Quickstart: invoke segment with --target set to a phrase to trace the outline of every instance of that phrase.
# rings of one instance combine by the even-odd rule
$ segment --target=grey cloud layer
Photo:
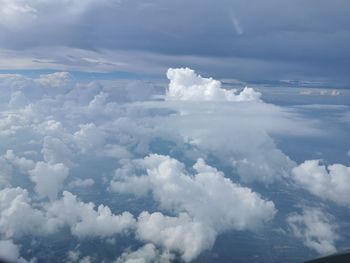
[[[164,69],[168,66],[195,65],[194,57],[202,57],[211,58],[209,64],[200,60],[198,67],[203,71],[216,71],[216,75],[222,75],[247,79],[305,78],[343,82],[348,80],[347,68],[350,54],[347,48],[350,44],[349,17],[346,11],[350,8],[347,0],[327,1],[274,1],[276,0],[246,2],[241,0],[231,1],[222,0],[213,2],[209,1],[136,1],[71,1],[59,0],[47,2],[35,0],[27,1],[14,1],[2,0],[0,11],[2,19],[0,23],[1,37],[0,48],[24,50],[30,48],[35,49],[28,55],[47,65],[57,66],[61,63],[71,67],[76,63],[92,70],[96,67],[118,70],[127,64],[133,64],[129,69],[148,71],[147,66],[138,69],[140,62],[156,68],[160,67]],[[102,52],[106,50],[128,55],[126,57],[120,56],[111,61],[99,58],[99,54],[84,56],[78,51],[67,51],[71,55],[65,57],[60,54],[45,53],[46,47],[51,47],[51,52],[58,47],[65,47]],[[144,54],[130,59],[134,52]],[[238,63],[243,70],[231,65]],[[174,57],[184,56],[181,60]],[[40,67],[40,63],[36,63],[36,67]],[[263,67],[264,74],[260,74]]]

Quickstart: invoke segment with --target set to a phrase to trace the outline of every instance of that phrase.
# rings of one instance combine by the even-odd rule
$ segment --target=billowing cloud
[[[42,151],[41,151],[43,155],[43,159],[48,163],[54,164],[61,163],[67,165],[68,165],[72,164],[71,160],[72,158],[72,154],[70,150],[65,144],[63,141],[57,138],[46,136],[44,139]]]
[[[58,193],[62,188],[64,180],[68,177],[69,173],[69,169],[65,165],[61,163],[54,164],[50,164],[43,162],[38,162],[33,169],[29,171],[32,181],[36,184],[35,189],[40,197],[48,197],[51,201],[57,198]]]
[[[26,255],[31,255],[43,247],[42,238],[49,241],[57,233],[75,237],[68,249],[62,252],[66,256],[68,250],[80,250],[77,261],[116,260],[123,262],[164,262],[181,259],[189,262],[213,247],[219,235],[230,231],[230,237],[239,231],[256,242],[256,234],[248,233],[264,225],[262,232],[271,225],[280,224],[279,220],[272,220],[283,200],[275,199],[296,189],[290,189],[291,171],[298,165],[279,147],[289,138],[323,135],[318,121],[311,121],[301,113],[300,108],[278,106],[264,102],[259,92],[247,89],[239,93],[229,89],[216,80],[199,76],[192,69],[171,69],[170,85],[167,93],[164,82],[142,81],[131,83],[125,80],[99,80],[78,82],[68,73],[46,74],[36,77],[27,77],[20,75],[0,75],[0,137],[2,141],[0,159],[0,239],[12,239],[26,249]],[[121,255],[112,254],[110,259],[98,253],[91,255],[83,247],[74,246],[89,238],[110,246],[115,246],[112,251],[126,251]],[[291,197],[288,213],[292,212],[294,203],[300,201]],[[171,86],[180,91],[180,95],[170,96]],[[309,199],[314,200],[309,194],[299,198]],[[286,212],[284,208],[279,209],[283,218]],[[308,188],[297,180],[293,172],[293,177],[298,184]],[[45,255],[40,255],[39,260],[46,260]],[[138,95],[138,88],[146,88]],[[336,198],[329,193],[327,199]],[[343,194],[339,187],[333,189]],[[327,172],[332,177],[335,171]],[[27,242],[31,237],[36,242]],[[316,243],[324,243],[317,238]],[[278,192],[281,187],[285,193]],[[267,232],[274,236],[279,234]]]
[[[85,237],[92,237],[96,236],[103,237],[112,236],[132,229],[135,224],[135,220],[131,214],[127,212],[125,212],[120,215],[114,215],[108,206],[100,205],[95,210],[95,204],[91,203],[85,203],[78,200],[77,197],[70,193],[65,191],[62,198],[49,205],[47,209],[49,220],[49,226],[55,228],[66,225],[69,225],[72,233],[77,236],[82,238]]]
[[[180,68],[174,69],[170,68],[167,72],[167,76],[170,81],[168,90],[166,96],[167,99],[172,100],[179,100],[202,101],[260,101],[261,93],[255,91],[251,88],[246,88],[238,94],[235,94],[236,90],[226,90],[221,87],[221,82],[217,80],[210,78],[204,78],[196,74],[192,69],[186,68]]]
[[[300,215],[296,213],[292,214],[287,217],[287,222],[292,232],[297,238],[301,239],[306,246],[316,251],[321,254],[330,254],[336,252],[335,242],[339,237],[337,233],[337,227],[331,218],[328,214],[319,209],[306,207]]]
[[[136,235],[142,241],[151,242],[167,249],[180,253],[183,260],[187,262],[192,260],[205,250],[211,248],[214,244],[217,234],[215,230],[204,223],[192,218],[187,213],[182,213],[175,217],[164,216],[163,214],[158,212],[150,214],[147,211],[139,215]]]
[[[308,160],[293,169],[293,177],[296,183],[311,193],[325,200],[330,200],[340,205],[349,206],[350,204],[350,167],[345,166],[341,164],[325,165],[321,164],[320,160]]]
[[[15,244],[12,240],[0,240],[0,260],[4,260],[7,262],[27,263],[28,261],[24,259],[24,258],[20,256],[20,250],[19,246]]]
[[[145,193],[147,189],[163,209],[180,213],[178,217],[168,217],[159,213],[151,214],[145,212],[139,216],[137,233],[140,239],[161,245],[168,249],[180,252],[184,260],[189,261],[199,255],[203,250],[211,248],[218,234],[230,229],[243,230],[256,228],[260,223],[271,220],[276,212],[273,202],[263,200],[260,196],[249,189],[236,184],[224,177],[223,173],[205,164],[204,160],[199,159],[193,168],[197,173],[191,176],[185,170],[183,164],[167,156],[153,155],[137,162],[147,171],[147,175],[139,176],[116,177],[111,183],[112,191],[137,193],[137,189],[146,189],[138,194]]]
[[[46,222],[45,214],[41,211],[36,209],[31,206],[31,200],[28,194],[27,190],[18,187],[16,188],[6,188],[0,191],[0,233],[7,237],[15,237],[27,234],[39,235],[46,231],[43,228]]]
[[[63,192],[63,197],[51,203],[44,204],[42,207],[34,208],[30,197],[27,190],[18,187],[16,188],[6,188],[0,191],[0,221],[1,233],[8,237],[19,237],[23,235],[30,234],[34,236],[46,235],[54,233],[65,226],[69,226],[73,235],[83,238],[88,236],[93,237],[104,237],[111,236],[125,232],[134,228],[136,222],[133,216],[127,212],[117,215],[113,214],[108,206],[100,205],[95,210],[95,203],[85,203],[77,199],[78,198],[69,192]]]
[[[147,244],[135,251],[127,251],[122,254],[117,260],[115,263],[169,263],[173,261],[174,255],[166,251],[164,252],[159,251],[153,244]]]

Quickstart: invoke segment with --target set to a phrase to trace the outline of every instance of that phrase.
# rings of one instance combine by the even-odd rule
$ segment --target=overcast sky
[[[230,0],[190,0],[127,0],[54,0],[50,1],[36,0],[0,0],[0,69],[48,69],[109,72],[114,71],[122,71],[162,76],[168,67],[187,66],[197,69],[199,72],[221,78],[234,78],[249,81],[296,79],[300,80],[319,81],[346,86],[349,80],[350,56],[350,2],[346,0]]]

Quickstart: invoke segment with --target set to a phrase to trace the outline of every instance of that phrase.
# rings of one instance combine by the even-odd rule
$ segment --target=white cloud
[[[42,234],[45,230],[43,229],[45,225],[46,221],[45,214],[41,211],[36,209],[31,206],[31,199],[29,198],[27,190],[18,187],[16,188],[6,188],[0,191],[0,233],[4,234],[6,238],[20,236],[26,234],[38,235]]]
[[[308,160],[293,169],[293,177],[296,183],[307,190],[311,193],[325,200],[330,200],[340,205],[350,206],[350,167],[345,166],[341,164],[335,164],[326,166],[321,164],[319,160]]]
[[[100,147],[103,145],[105,138],[105,133],[100,129],[93,123],[86,123],[88,124],[83,124],[79,125],[80,129],[80,130],[75,133],[74,134],[74,138],[76,142],[84,153],[85,152],[92,150],[96,150],[96,148]]]
[[[62,156],[60,152],[65,149],[63,145],[56,141],[45,137],[44,147],[42,151],[44,154],[44,158],[52,162],[44,162],[40,161],[36,163],[34,161],[21,157],[16,156],[12,150],[8,150],[4,156],[7,161],[22,172],[22,173],[30,175],[30,179],[35,183],[35,190],[38,195],[42,198],[48,197],[51,200],[55,200],[59,192],[62,188],[65,180],[69,174],[69,168],[65,164],[61,163],[55,163],[56,160],[60,159],[61,156],[64,159],[69,156]],[[56,146],[56,152],[53,151]]]
[[[68,186],[71,188],[79,187],[82,188],[89,187],[93,186],[95,182],[94,181],[94,180],[90,178],[86,179],[82,179],[78,178],[79,179],[76,179],[71,182],[70,182]]]
[[[23,157],[19,157],[14,154],[13,150],[7,150],[5,155],[4,156],[5,159],[11,164],[15,167],[19,169],[22,173],[26,173],[27,172],[35,167],[35,162],[34,162]]]
[[[127,251],[122,254],[116,261],[115,263],[169,263],[173,261],[174,255],[166,251],[162,252],[157,249],[153,244],[147,244],[135,251]]]
[[[12,172],[12,168],[5,159],[4,157],[0,157],[0,189],[1,189],[9,184],[9,181],[11,177]]]
[[[59,163],[53,164],[42,162],[37,162],[34,168],[28,172],[32,181],[36,184],[35,190],[41,198],[48,197],[51,201],[56,199],[59,192],[62,188],[65,180],[69,174],[69,168],[64,165],[65,164]]]
[[[142,101],[152,97],[153,91],[138,95],[124,87],[124,83],[113,82],[72,83],[67,74],[53,74],[36,78],[16,76],[0,76],[0,110],[0,135],[4,143],[3,149],[13,149],[24,158],[16,155],[10,150],[0,158],[0,172],[4,171],[2,186],[17,185],[24,186],[28,189],[8,188],[3,190],[0,208],[0,232],[5,238],[53,234],[65,227],[70,229],[71,234],[81,238],[107,238],[130,231],[140,241],[149,244],[137,251],[125,253],[119,260],[130,262],[142,260],[142,254],[151,255],[149,261],[154,261],[175,252],[188,262],[203,251],[212,247],[218,235],[228,230],[253,230],[273,218],[276,212],[273,202],[265,200],[255,192],[237,183],[257,180],[264,183],[283,182],[296,164],[275,145],[273,135],[291,136],[315,134],[315,125],[303,119],[291,109],[276,106],[259,101],[260,95],[248,89],[238,94],[233,91],[224,90],[219,82],[201,77],[192,72],[188,80],[182,75],[174,77],[176,85],[184,85],[180,98],[168,98],[164,101]],[[84,202],[70,192],[60,192],[67,187],[88,187],[111,174],[114,168],[118,167],[109,189],[116,192],[151,196],[159,206],[160,212],[145,211],[136,219],[129,213],[113,214],[113,207]],[[200,157],[207,159],[207,155],[219,159],[219,166],[228,170],[226,177],[237,178],[237,182],[225,177],[223,173],[207,165]],[[170,157],[152,154],[143,159],[151,151],[177,156],[186,163],[197,163],[191,168],[185,169],[184,164]],[[35,183],[33,192],[32,184],[22,177],[10,178],[12,166],[30,178]],[[79,173],[98,163],[99,169],[88,171],[88,180]],[[193,86],[197,97],[207,101],[193,101],[191,95]],[[102,192],[103,197],[110,198],[110,192]],[[131,198],[128,202],[137,204],[137,199]],[[69,173],[69,185],[64,185]],[[79,255],[78,260],[83,260],[85,255]],[[230,100],[245,100],[238,103]],[[26,152],[31,152],[30,161]],[[141,160],[132,160],[136,156]]]
[[[40,76],[36,81],[46,88],[50,88],[61,89],[62,94],[63,93],[65,89],[70,88],[72,83],[72,79],[70,74],[67,72],[57,72],[50,74],[40,75]]]
[[[287,222],[292,232],[295,236],[303,241],[306,246],[316,251],[321,254],[330,254],[336,252],[335,242],[339,237],[336,232],[337,226],[332,222],[331,217],[319,209],[307,207],[303,209],[303,213],[299,214],[295,213],[288,216],[287,218]]]
[[[46,235],[54,233],[65,226],[69,226],[72,234],[81,238],[88,237],[107,237],[126,232],[132,230],[135,226],[135,219],[130,213],[126,212],[119,215],[113,214],[108,206],[100,205],[95,210],[95,204],[91,202],[87,203],[82,202],[69,192],[63,192],[63,197],[51,203],[47,203],[34,208],[29,197],[27,190],[18,187],[16,188],[6,188],[0,191],[0,233],[7,238],[24,236],[28,234],[34,236]]]
[[[138,219],[137,231],[136,233],[138,238],[143,241],[151,242],[170,250],[175,251],[180,253],[183,260],[187,262],[192,260],[205,250],[212,247],[216,239],[217,233],[214,229],[204,223],[192,218],[186,213],[181,213],[176,217],[165,216],[161,213],[158,212],[150,214],[147,212],[142,212]]]
[[[19,246],[15,244],[12,240],[0,240],[0,258],[1,262],[3,260],[7,262],[11,262],[24,263],[29,262],[20,256],[20,250]]]
[[[13,109],[24,107],[28,104],[28,100],[23,93],[24,92],[18,91],[16,91],[11,94],[11,98],[9,102],[9,106],[12,110]]]
[[[45,137],[44,138],[43,147],[41,152],[42,152],[45,162],[52,164],[62,163],[68,166],[72,164],[72,154],[70,150],[65,144],[62,140],[48,136],[47,136]]]
[[[81,238],[88,237],[108,237],[128,231],[134,227],[135,223],[135,219],[130,213],[126,212],[119,215],[114,215],[108,206],[100,205],[95,210],[95,204],[91,203],[85,203],[78,200],[77,197],[70,193],[64,190],[62,198],[54,202],[47,207],[47,211],[49,220],[48,223],[51,228],[56,229],[65,225],[70,225],[71,233]]]
[[[256,180],[267,184],[277,181],[289,176],[291,169],[296,165],[290,158],[277,148],[271,136],[276,135],[291,136],[321,133],[315,129],[311,123],[307,123],[293,112],[266,103],[244,102],[240,103],[220,102],[193,103],[169,101],[165,103],[161,102],[145,103],[140,106],[146,109],[172,109],[177,113],[164,116],[158,116],[153,119],[145,119],[156,129],[151,133],[173,139],[181,148],[181,144],[185,143],[193,149],[199,149],[202,156],[209,153],[214,155],[227,165],[231,165],[233,169],[244,181],[248,182]]]
[[[179,213],[179,217],[166,217],[159,213],[152,214],[144,213],[140,215],[138,222],[138,228],[137,232],[140,239],[161,245],[168,249],[180,252],[184,260],[189,261],[199,255],[203,250],[211,248],[218,234],[230,229],[242,230],[247,229],[254,229],[264,222],[271,220],[276,212],[273,202],[263,200],[260,196],[249,189],[233,183],[230,179],[224,177],[224,174],[209,166],[200,158],[193,167],[197,174],[191,175],[187,174],[182,163],[167,156],[151,155],[136,163],[147,170],[147,175],[139,176],[123,176],[117,175],[115,179],[120,181],[112,181],[111,190],[122,192],[136,193],[140,194],[150,192],[161,208]],[[138,192],[139,188],[144,191]]]
[[[167,72],[167,76],[170,81],[168,90],[166,96],[166,98],[170,100],[199,101],[260,101],[261,93],[255,91],[251,88],[245,88],[240,94],[235,94],[236,90],[226,90],[221,87],[221,82],[217,80],[210,78],[204,78],[196,74],[192,69],[188,68],[180,68],[174,69],[170,68]]]
[[[24,25],[26,26],[33,21],[36,17],[37,10],[30,5],[27,1],[19,0],[0,0],[0,14],[1,18],[0,25],[2,27],[9,28],[13,28],[17,29]]]

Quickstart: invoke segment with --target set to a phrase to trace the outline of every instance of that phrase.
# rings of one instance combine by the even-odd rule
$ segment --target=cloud
[[[251,88],[245,88],[241,93],[237,95],[235,94],[236,90],[226,90],[221,87],[221,82],[217,80],[210,78],[204,78],[196,74],[192,69],[186,68],[180,68],[174,69],[170,68],[167,72],[167,76],[170,81],[168,90],[166,96],[167,99],[172,100],[179,100],[202,101],[260,101],[261,93],[255,91]]]
[[[133,0],[129,1],[74,1],[2,0],[0,14],[3,19],[0,23],[2,35],[0,45],[5,51],[1,53],[1,61],[6,61],[4,67],[27,68],[53,68],[61,70],[82,68],[99,71],[104,70],[127,69],[134,72],[160,72],[159,65],[176,67],[182,65],[197,66],[201,71],[212,72],[228,77],[233,75],[253,80],[293,78],[330,79],[345,83],[348,78],[345,69],[349,66],[347,58],[349,54],[347,47],[349,43],[347,12],[350,4],[345,0],[340,0],[336,6],[327,2],[320,4],[314,0],[307,2],[278,3],[274,0],[269,0],[263,3],[255,0],[251,6],[247,7],[242,0],[234,1],[220,0],[213,3],[194,0],[193,5],[189,5],[183,0],[178,4],[167,1],[154,0],[151,4]],[[3,53],[14,53],[13,59],[5,59]],[[194,14],[211,19],[204,21],[198,20]],[[185,23],[177,23],[179,16]],[[70,49],[70,52],[62,52],[62,49]],[[187,4],[186,11],[181,7]],[[107,55],[113,53],[114,58]],[[201,62],[196,65],[194,60]],[[257,11],[264,9],[264,13]]]
[[[69,174],[69,169],[65,165],[61,163],[51,164],[43,162],[37,162],[34,168],[28,172],[32,181],[36,184],[35,186],[35,190],[41,198],[47,197],[51,200],[55,200],[59,192],[62,188],[65,180]]]
[[[72,79],[70,74],[67,72],[54,72],[56,73],[41,75],[37,80],[37,82],[44,87],[48,88],[63,89],[62,92],[65,89],[69,88],[72,83]]]
[[[217,80],[201,77],[189,69],[172,69],[176,77],[172,78],[185,95],[195,86],[200,100],[167,97],[163,83],[146,81],[146,91],[140,95],[135,93],[144,84],[140,80],[129,89],[128,81],[100,80],[77,82],[68,74],[52,74],[35,77],[26,77],[19,75],[0,75],[0,134],[2,142],[0,161],[0,238],[13,238],[32,255],[42,244],[39,237],[33,248],[23,240],[27,237],[49,236],[48,241],[56,232],[76,236],[67,250],[76,249],[72,246],[87,239],[117,239],[116,235],[127,235],[126,243],[115,242],[116,251],[121,251],[131,244],[147,244],[136,251],[127,250],[119,260],[141,260],[142,254],[151,261],[160,259],[163,255],[170,261],[174,255],[187,261],[194,259],[206,250],[210,250],[220,234],[231,231],[232,235],[238,231],[243,235],[248,231],[254,231],[262,226],[268,228],[277,211],[274,203],[261,196],[256,189],[276,198],[270,189],[280,187],[289,191],[290,172],[297,164],[280,149],[274,138],[293,138],[297,136],[322,135],[317,122],[312,122],[295,109],[265,103],[261,98],[250,100],[249,92],[236,93],[231,90],[225,90]],[[243,101],[232,101],[227,99],[232,95]],[[214,86],[214,95],[205,95]],[[98,260],[107,258],[97,252]],[[92,184],[94,188],[78,189]],[[82,250],[81,260],[87,257]],[[39,255],[41,260],[46,260],[45,255]],[[74,190],[74,195],[66,190]],[[96,195],[103,199],[96,200]]]
[[[0,15],[2,18],[0,24],[0,26],[6,29],[19,29],[23,26],[28,26],[28,23],[32,23],[37,17],[37,10],[31,6],[31,4],[21,0],[13,0],[15,1],[7,0],[0,0]]]
[[[166,251],[164,252],[159,251],[153,244],[147,244],[135,251],[127,251],[122,254],[116,261],[115,263],[170,263],[174,259],[174,255]]]
[[[20,256],[20,250],[19,246],[15,244],[12,240],[0,240],[0,260],[3,260],[7,262],[27,263],[28,261],[24,259],[24,258]]]
[[[42,151],[41,151],[43,155],[43,159],[48,163],[53,164],[61,163],[70,166],[72,163],[71,158],[72,160],[72,155],[71,150],[67,147],[63,141],[57,138],[46,136],[44,139]]]
[[[22,236],[27,234],[36,235],[41,235],[46,231],[42,228],[45,226],[46,222],[45,214],[41,211],[32,207],[30,198],[27,190],[18,187],[16,188],[6,188],[0,191],[0,231],[6,238]]]
[[[4,157],[0,157],[0,189],[8,185],[11,178],[12,172],[12,168],[5,159]]]
[[[27,190],[18,187],[16,188],[6,188],[0,191],[0,226],[1,228],[0,233],[4,234],[6,238],[15,237],[19,237],[28,234],[35,236],[46,235],[55,233],[63,227],[69,226],[72,234],[81,238],[88,237],[107,237],[126,232],[134,228],[135,224],[135,219],[130,213],[126,212],[119,215],[113,214],[108,206],[100,205],[95,210],[95,203],[85,203],[77,199],[77,197],[67,191],[63,192],[63,196],[59,199],[51,203],[43,204],[37,208],[33,207],[32,203]]]
[[[212,247],[215,241],[217,234],[214,229],[192,218],[187,213],[182,213],[175,217],[164,216],[163,214],[158,212],[150,214],[147,211],[139,215],[137,229],[137,236],[141,241],[151,242],[170,250],[175,251],[180,253],[183,260],[187,262],[191,261],[203,251]]]
[[[80,129],[80,130],[75,133],[74,134],[74,138],[76,142],[80,147],[83,152],[85,152],[96,149],[97,148],[102,146],[104,142],[105,138],[104,132],[97,127],[94,123],[86,123],[88,124],[83,124],[79,125]]]
[[[319,209],[313,208],[304,208],[302,213],[300,214],[295,213],[288,216],[287,218],[287,222],[292,231],[293,235],[302,240],[307,247],[316,251],[320,254],[330,254],[336,252],[335,242],[339,237],[336,231],[338,227],[332,222],[331,217]]]
[[[90,236],[92,237],[96,236],[103,237],[112,236],[132,229],[135,224],[135,220],[131,214],[127,212],[125,212],[120,215],[114,215],[108,206],[99,205],[95,211],[95,205],[92,203],[84,203],[78,200],[76,196],[73,195],[69,192],[65,191],[62,198],[49,205],[47,209],[48,215],[51,220],[49,221],[54,227],[60,226],[69,225],[72,233],[73,234],[81,238]]]
[[[178,217],[168,217],[158,213],[150,214],[146,212],[140,215],[138,222],[137,234],[141,240],[155,243],[171,250],[180,251],[184,260],[189,261],[199,255],[203,250],[211,248],[218,234],[230,229],[241,230],[254,229],[262,223],[271,220],[276,212],[273,202],[263,200],[259,195],[247,188],[235,184],[214,168],[205,164],[200,158],[192,168],[197,172],[193,175],[187,174],[183,164],[174,159],[167,156],[151,155],[137,162],[147,171],[147,175],[139,176],[126,176],[122,178],[118,175],[111,183],[111,190],[119,192],[137,193],[138,189],[144,188],[139,194],[150,192],[161,208],[179,213]]]
[[[350,168],[341,164],[335,164],[326,166],[321,164],[320,160],[308,160],[293,169],[293,177],[296,183],[314,195],[319,197],[324,200],[329,200],[334,202],[340,205],[346,206],[350,206]]]
[[[94,181],[94,180],[90,178],[86,179],[82,179],[78,178],[79,179],[75,179],[75,180],[70,182],[68,186],[71,188],[75,188],[76,187],[80,188],[84,188],[93,186],[95,182]]]

